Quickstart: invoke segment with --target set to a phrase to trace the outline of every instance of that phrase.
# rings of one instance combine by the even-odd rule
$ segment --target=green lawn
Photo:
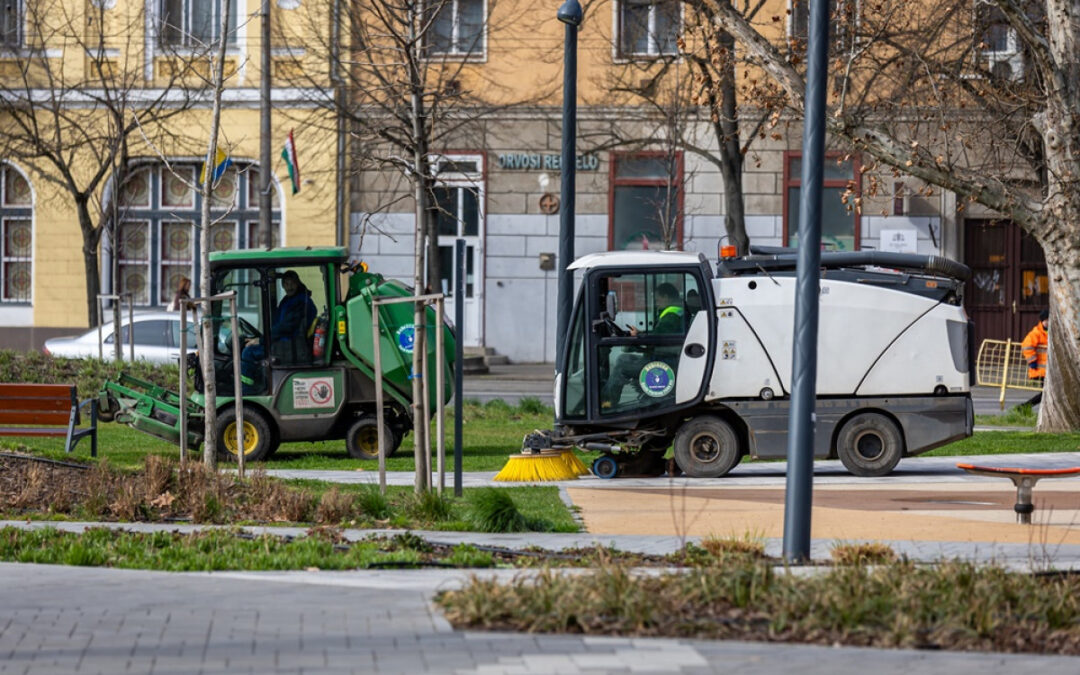
[[[516,407],[495,401],[482,405],[472,402],[466,404],[463,416],[463,470],[468,471],[497,471],[504,466],[509,455],[519,453],[522,437],[535,430],[551,428],[551,410],[528,401]],[[1012,453],[1068,452],[1080,450],[1080,433],[1052,434],[1008,430],[976,433],[973,437],[937,449],[927,454],[933,456],[949,456]],[[268,469],[301,469],[378,471],[378,461],[352,459],[346,454],[342,440],[308,443],[285,443],[271,459],[262,465]],[[176,458],[180,455],[177,447],[118,424],[107,423],[100,426],[99,455],[118,468],[141,468],[146,455],[151,453]],[[20,438],[0,437],[0,446],[61,459],[65,457],[62,438]],[[978,424],[985,425],[998,420],[1002,426],[1032,426],[1036,420],[1028,408],[1019,408],[1002,417],[979,417]],[[388,459],[387,466],[390,471],[411,471],[413,467],[413,445],[411,433],[394,456]],[[446,423],[446,471],[451,474],[453,466],[453,417],[448,415]],[[74,454],[81,458],[89,457],[89,440],[83,439]],[[589,465],[598,453],[578,453],[585,463]]]

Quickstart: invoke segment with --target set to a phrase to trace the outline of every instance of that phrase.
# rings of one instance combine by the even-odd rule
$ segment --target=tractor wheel
[[[243,438],[245,463],[262,461],[268,458],[276,449],[275,438],[265,414],[256,409],[244,407],[244,429]],[[236,413],[235,408],[229,408],[218,414],[217,421],[219,456],[230,461],[238,461]]]
[[[379,456],[378,449],[378,428],[377,418],[373,415],[364,415],[356,420],[349,429],[346,436],[346,448],[350,456],[357,459],[377,460]],[[387,457],[392,456],[397,449],[400,443],[390,426],[384,422],[383,431],[387,441]]]
[[[903,455],[903,440],[901,432],[894,422],[887,417],[877,413],[861,413],[852,417],[843,425],[837,438],[837,453],[841,461],[851,474],[862,477],[879,477],[891,473]]]
[[[679,468],[689,477],[706,477],[711,478],[723,476],[738,464],[741,458],[738,436],[730,424],[717,417],[711,416],[700,416],[692,419],[681,426],[676,434],[674,441],[674,456]]]

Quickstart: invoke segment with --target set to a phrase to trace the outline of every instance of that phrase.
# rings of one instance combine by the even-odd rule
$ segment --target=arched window
[[[122,211],[115,245],[118,261],[118,282],[110,285],[121,293],[132,292],[134,303],[143,307],[169,304],[183,277],[195,280],[199,272],[197,261],[200,255],[199,227],[202,200],[197,187],[199,163],[175,164],[168,167],[154,163],[131,173],[120,191],[119,207]],[[258,231],[258,199],[259,169],[249,164],[234,163],[216,183],[211,204],[211,246],[214,251],[263,247]],[[272,184],[273,246],[280,245],[280,209],[276,179]],[[106,242],[107,259],[111,254],[113,242]]]
[[[11,165],[3,164],[0,168],[0,233],[0,303],[30,303],[32,299],[33,229],[32,225],[33,203],[30,185],[24,176]]]

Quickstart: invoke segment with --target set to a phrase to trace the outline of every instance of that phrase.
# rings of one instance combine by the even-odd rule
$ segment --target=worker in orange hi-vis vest
[[[1028,378],[1041,384],[1045,377],[1046,373],[1048,342],[1048,323],[1049,311],[1044,309],[1040,314],[1039,321],[1026,336],[1022,343],[1022,354],[1028,365]],[[1042,401],[1040,392],[1030,400],[1029,404],[1034,405]]]

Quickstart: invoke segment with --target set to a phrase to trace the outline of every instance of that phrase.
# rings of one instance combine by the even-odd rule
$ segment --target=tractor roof
[[[323,247],[286,247],[271,249],[246,249],[215,252],[209,255],[211,268],[267,264],[279,266],[294,265],[305,265],[325,263],[344,263],[347,259],[347,249],[343,247],[327,246]]]
[[[698,265],[708,260],[700,253],[676,251],[610,251],[586,255],[574,261],[568,268],[573,269],[587,269],[597,267],[653,266]]]

